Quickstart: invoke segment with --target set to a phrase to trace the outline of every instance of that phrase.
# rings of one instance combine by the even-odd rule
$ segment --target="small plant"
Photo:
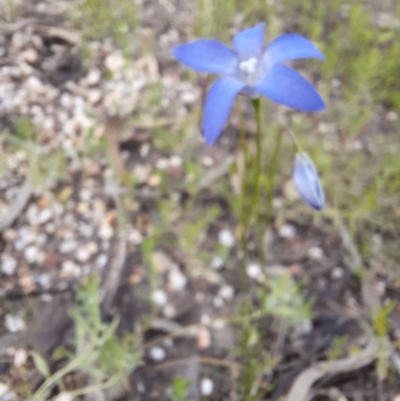
[[[54,386],[58,385],[63,390],[63,378],[72,372],[79,372],[87,384],[82,388],[68,392],[72,398],[84,394],[107,389],[111,397],[124,383],[127,377],[141,362],[141,356],[139,336],[129,334],[125,334],[122,339],[118,338],[116,332],[119,320],[116,316],[111,322],[103,322],[101,315],[101,300],[99,290],[99,279],[95,274],[87,277],[79,286],[77,292],[78,305],[73,309],[72,314],[75,325],[75,338],[73,344],[73,352],[58,347],[54,354],[54,359],[66,360],[66,364],[59,370],[50,375],[46,362],[37,354],[33,354],[33,359],[37,369],[46,379],[33,395],[29,399],[29,401],[42,401],[47,398]]]

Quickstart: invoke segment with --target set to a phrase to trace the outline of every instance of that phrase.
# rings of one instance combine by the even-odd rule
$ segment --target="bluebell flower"
[[[214,73],[222,76],[212,85],[205,102],[203,120],[203,131],[206,143],[210,145],[214,144],[221,134],[237,94],[242,93],[251,97],[265,96],[273,101],[298,110],[309,112],[319,111],[325,109],[324,101],[312,85],[293,69],[283,64],[290,60],[302,58],[312,58],[325,59],[324,55],[307,39],[297,34],[292,33],[281,35],[270,43],[265,49],[263,48],[265,23],[261,23],[249,29],[244,30],[235,35],[233,39],[233,50],[218,41],[210,39],[201,39],[190,43],[177,46],[172,49],[173,55],[181,62],[187,66],[199,72]]]
[[[296,156],[293,173],[293,179],[296,187],[305,202],[315,209],[320,210],[325,206],[325,198],[323,189],[321,185],[317,170],[309,157],[304,153],[298,153]]]

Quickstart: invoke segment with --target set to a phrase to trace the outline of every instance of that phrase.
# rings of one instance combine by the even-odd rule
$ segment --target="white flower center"
[[[253,57],[249,59],[244,61],[242,61],[240,62],[239,67],[240,70],[247,75],[250,75],[255,73],[258,61],[256,58]]]

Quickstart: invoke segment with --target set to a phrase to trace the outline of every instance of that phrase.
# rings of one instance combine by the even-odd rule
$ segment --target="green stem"
[[[239,113],[238,111],[239,118],[240,140],[240,144],[243,160],[243,166],[241,186],[241,199],[240,224],[239,231],[240,245],[242,254],[241,263],[241,275],[240,280],[241,286],[240,286],[242,295],[246,294],[246,239],[246,233],[248,226],[247,201],[246,192],[247,194],[248,156],[248,152],[246,140],[246,136],[243,116],[241,104],[239,99],[238,105]]]
[[[256,155],[255,160],[254,179],[253,195],[252,208],[254,212],[254,216],[257,222],[257,216],[259,209],[259,187],[261,166],[262,136],[262,131],[261,127],[262,123],[261,118],[261,102],[260,97],[252,100],[253,105],[255,110],[256,120]]]
[[[279,155],[281,147],[282,140],[283,134],[282,130],[279,130],[277,136],[275,147],[272,156],[269,169],[267,189],[267,199],[266,218],[266,222],[268,228],[271,224],[272,214],[272,207],[273,195],[278,164]]]

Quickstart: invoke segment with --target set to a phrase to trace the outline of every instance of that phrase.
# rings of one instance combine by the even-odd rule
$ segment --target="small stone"
[[[29,264],[33,264],[37,262],[38,260],[39,253],[39,249],[35,246],[31,245],[33,246],[30,246],[25,249],[24,256],[26,260]]]
[[[224,229],[219,232],[218,239],[220,244],[228,248],[232,248],[235,243],[235,240],[233,235],[231,231],[226,229]]]
[[[107,68],[108,69],[112,72],[114,73],[123,68],[125,64],[125,61],[121,54],[117,53],[111,53],[111,54],[107,56],[104,63]]]
[[[288,238],[293,238],[296,234],[296,229],[293,225],[285,224],[281,226],[280,226],[278,231],[278,235],[279,237],[287,239]]]
[[[175,318],[177,314],[177,312],[174,306],[172,305],[167,304],[162,310],[163,314],[166,318],[171,319]]]
[[[79,262],[83,263],[87,262],[90,258],[91,254],[90,253],[86,247],[82,247],[77,250],[76,257]]]
[[[169,165],[172,167],[181,167],[183,163],[183,161],[181,157],[177,155],[174,155],[170,157],[169,161]]]
[[[108,260],[108,256],[105,254],[100,254],[96,259],[95,263],[97,268],[99,269],[103,269],[106,265]]]
[[[335,267],[332,271],[331,276],[332,278],[337,280],[343,278],[344,274],[344,272],[343,268],[339,267]]]
[[[193,91],[186,91],[181,94],[181,98],[182,102],[186,104],[190,104],[196,101],[198,96],[196,95],[198,94]]]
[[[202,163],[204,167],[212,167],[214,164],[214,160],[210,156],[206,156],[202,158]]]
[[[188,281],[186,276],[177,268],[175,268],[170,271],[168,279],[169,279],[169,285],[172,291],[179,291],[183,290],[186,286],[187,282]]]
[[[106,224],[102,224],[99,230],[98,234],[100,238],[104,240],[108,240],[112,238],[114,234],[114,230],[113,229],[110,225]]]
[[[200,385],[201,392],[202,396],[206,397],[211,395],[213,393],[214,387],[214,382],[209,378],[203,378]]]
[[[196,340],[198,349],[206,349],[210,347],[211,345],[211,334],[209,330],[205,327],[200,327],[197,331]]]
[[[65,92],[63,93],[62,93],[59,99],[60,105],[67,109],[71,108],[73,103],[72,101],[72,97],[69,93]]]
[[[159,186],[161,182],[161,177],[158,175],[154,174],[149,177],[148,184],[153,187]]]
[[[10,390],[8,386],[4,383],[0,382],[0,397],[6,396],[9,392]]]
[[[36,277],[36,281],[45,289],[46,289],[50,288],[51,284],[51,280],[50,275],[46,273],[42,273]]]
[[[5,325],[8,331],[13,333],[22,331],[26,330],[26,326],[24,321],[21,317],[8,314],[6,314],[5,317]]]
[[[153,290],[152,297],[153,302],[159,306],[163,306],[166,305],[167,301],[167,297],[166,293],[162,290],[160,289],[158,289],[154,291]]]
[[[42,247],[45,245],[48,240],[48,238],[46,234],[44,233],[39,233],[37,236],[36,241],[36,245],[41,248]]]
[[[228,285],[222,286],[219,292],[220,297],[221,297],[226,300],[230,300],[233,298],[234,292],[234,288]]]
[[[58,247],[60,253],[65,254],[75,251],[75,248],[76,250],[78,244],[77,243],[75,240],[67,240],[60,243],[59,248]]]
[[[156,168],[161,170],[165,170],[168,167],[169,163],[168,159],[164,158],[161,158],[157,160],[156,164]]]
[[[62,263],[61,268],[62,269],[61,274],[64,277],[68,277],[66,278],[73,277],[79,277],[81,273],[81,269],[73,262],[68,260]]]
[[[98,245],[94,242],[92,241],[88,243],[86,247],[87,251],[92,255],[96,254],[98,251]]]
[[[155,346],[155,347],[150,348],[149,353],[149,357],[154,361],[159,362],[165,359],[166,355],[166,353],[164,349],[160,347]]]
[[[321,248],[316,246],[314,247],[309,248],[308,253],[309,258],[313,260],[321,260],[324,256],[324,250]]]
[[[38,54],[36,50],[32,48],[22,51],[19,56],[20,60],[22,60],[30,64],[31,64],[35,63],[38,59]]]
[[[139,230],[135,229],[133,229],[129,232],[128,237],[128,241],[132,243],[133,244],[138,245],[142,243],[143,242],[143,238],[142,235]]]
[[[41,80],[35,76],[33,75],[32,75],[27,79],[26,83],[26,87],[30,89],[30,90],[39,91],[43,88],[43,84]]]
[[[151,146],[149,143],[145,143],[140,147],[139,152],[139,153],[142,158],[146,158],[150,152]]]
[[[220,297],[218,296],[213,299],[213,305],[217,308],[219,309],[220,308],[224,305],[223,299]]]
[[[14,364],[16,367],[20,367],[24,365],[27,362],[28,358],[28,354],[26,350],[24,349],[18,349],[15,351],[14,358]]]
[[[146,165],[137,164],[134,168],[133,171],[133,173],[135,177],[139,183],[144,183],[147,181],[150,174],[150,167]]]
[[[3,254],[1,258],[1,269],[2,273],[8,276],[10,276],[14,274],[17,266],[17,260],[14,258],[5,254]]]
[[[218,270],[222,269],[224,265],[224,261],[221,257],[217,256],[211,260],[211,267],[216,270]]]
[[[248,265],[246,269],[246,272],[249,278],[256,279],[257,279],[261,276],[262,272],[261,266],[260,265],[255,263],[252,263]]]
[[[40,211],[38,215],[38,220],[39,224],[43,224],[48,222],[53,216],[53,211],[50,209],[44,209]]]
[[[17,234],[15,230],[13,229],[6,229],[3,234],[3,238],[7,241],[12,241],[16,239],[17,238]]]
[[[87,95],[88,102],[92,105],[94,105],[100,101],[102,97],[102,91],[97,89],[92,89],[94,90],[90,90]]]
[[[37,225],[39,220],[38,218],[40,210],[36,204],[33,204],[29,206],[26,213],[26,217],[30,225]]]
[[[64,392],[59,393],[54,399],[54,401],[73,401],[74,397],[68,392],[62,391]]]
[[[101,78],[101,74],[100,70],[96,69],[91,69],[86,77],[86,82],[89,86],[93,86],[99,83],[99,82]]]

